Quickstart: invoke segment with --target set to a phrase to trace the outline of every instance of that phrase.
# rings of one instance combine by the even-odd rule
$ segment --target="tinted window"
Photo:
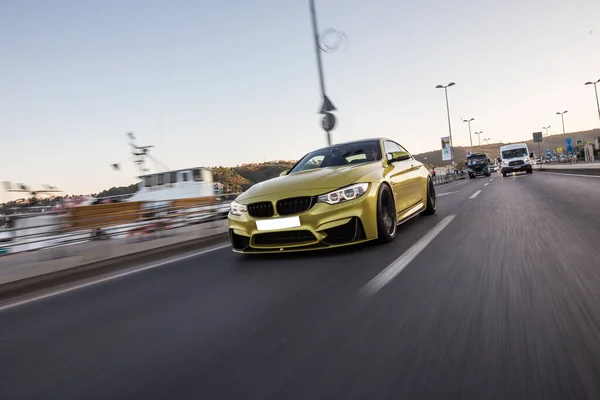
[[[336,145],[315,151],[310,153],[301,159],[290,171],[290,173],[319,168],[331,167],[363,163],[381,160],[381,154],[379,141],[374,140],[368,141],[358,142]]]
[[[204,180],[202,178],[201,170],[199,169],[195,169],[191,172],[193,172],[193,180],[196,181],[200,181]]]
[[[188,175],[188,173],[187,172],[183,172],[182,175],[182,181],[185,182],[189,180]]]
[[[177,173],[175,172],[171,172],[170,174],[169,183],[176,183],[177,181]]]
[[[164,183],[164,174],[160,174],[158,175],[157,176],[157,184],[159,185],[163,185]]]
[[[528,155],[527,150],[526,148],[520,148],[516,149],[506,150],[502,151],[502,158],[506,159],[519,157],[523,157]]]

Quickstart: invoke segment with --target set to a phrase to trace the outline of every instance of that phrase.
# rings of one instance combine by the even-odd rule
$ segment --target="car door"
[[[420,170],[422,164],[416,160],[414,158],[403,146],[395,142],[393,142],[400,148],[402,152],[410,156],[410,160],[406,160],[409,170],[406,174],[408,182],[407,183],[407,194],[410,198],[409,203],[409,208],[423,200],[425,192],[424,189],[426,187],[423,176]]]
[[[413,168],[411,164],[412,159],[407,160],[396,161],[390,164],[391,170],[388,174],[395,200],[396,206],[396,211],[398,216],[404,213],[412,204],[414,194],[410,192],[414,190],[411,186],[410,175]],[[384,141],[385,157],[388,162],[398,155],[405,151],[401,146],[394,142],[390,141]]]

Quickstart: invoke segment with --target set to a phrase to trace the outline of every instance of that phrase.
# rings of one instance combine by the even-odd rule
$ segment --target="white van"
[[[512,172],[518,172],[522,171],[531,174],[533,171],[531,159],[532,156],[529,152],[527,145],[524,142],[519,144],[515,144],[503,146],[500,149],[500,156],[499,160],[501,163],[501,170],[503,177]]]

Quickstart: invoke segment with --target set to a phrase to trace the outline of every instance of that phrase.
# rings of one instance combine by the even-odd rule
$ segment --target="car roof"
[[[524,147],[527,148],[527,144],[525,143],[520,143],[518,144],[514,144],[502,146],[500,149],[503,150],[508,150],[522,148]]]
[[[333,145],[322,147],[314,150],[312,151],[317,151],[337,146],[345,145],[349,144],[365,142],[376,141],[381,142],[379,141],[386,140],[391,140],[393,139],[381,138],[367,138],[363,139],[360,139],[352,141],[343,142],[337,143],[331,144]]]

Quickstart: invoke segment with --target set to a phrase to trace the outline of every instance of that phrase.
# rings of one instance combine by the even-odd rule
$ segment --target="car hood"
[[[300,195],[315,195],[324,193],[330,190],[334,190],[351,184],[372,170],[382,167],[381,161],[347,166],[319,168],[306,171],[298,172],[264,181],[253,186],[238,197],[237,201],[244,201],[258,197],[272,195],[280,192],[284,198],[293,193]]]

